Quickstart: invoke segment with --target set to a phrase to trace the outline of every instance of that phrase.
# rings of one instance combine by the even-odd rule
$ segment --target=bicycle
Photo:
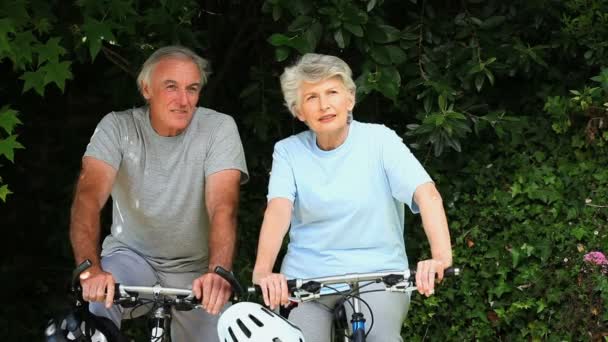
[[[171,308],[181,311],[187,311],[201,308],[201,303],[194,295],[190,289],[170,288],[163,287],[158,284],[151,286],[129,286],[116,283],[113,303],[134,310],[139,307],[151,305],[153,307],[149,310],[150,342],[168,342],[170,335],[169,331],[171,320]],[[88,304],[82,297],[82,289],[79,282],[80,274],[92,265],[89,260],[85,260],[72,272],[70,291],[73,296],[72,311],[59,321],[51,319],[47,325],[45,332],[47,342],[82,341],[103,342],[126,341],[112,322],[108,319],[97,317],[89,313]],[[233,291],[233,299],[238,300],[238,295],[244,291],[232,273],[219,266],[213,271],[231,283]],[[67,330],[66,336],[62,335]]]
[[[308,302],[329,295],[338,295],[343,297],[337,303],[334,309],[334,327],[338,330],[335,334],[343,337],[344,342],[365,342],[374,324],[373,312],[367,303],[359,297],[363,293],[380,291],[399,292],[406,293],[416,291],[415,270],[406,270],[404,271],[391,271],[368,273],[354,273],[334,276],[304,279],[292,279],[287,281],[290,304],[287,309],[281,308],[283,316],[287,318],[290,311],[300,303]],[[444,277],[460,276],[460,268],[452,267],[444,270]],[[348,302],[353,309],[350,330],[348,326],[344,306]],[[369,328],[366,332],[366,319],[361,309],[361,303],[367,306],[371,314]],[[378,290],[360,291],[366,287],[376,283],[382,283],[386,286],[384,290]],[[248,294],[260,294],[260,289],[258,285],[247,288]],[[322,291],[326,288],[330,291]],[[349,288],[344,290],[345,285]]]

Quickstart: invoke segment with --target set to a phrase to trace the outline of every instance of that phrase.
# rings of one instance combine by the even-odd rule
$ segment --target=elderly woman
[[[418,262],[417,277],[418,291],[427,296],[433,294],[435,278],[442,279],[444,269],[452,264],[452,255],[448,227],[440,195],[428,174],[395,132],[382,125],[363,123],[353,120],[352,111],[355,104],[355,86],[349,66],[338,57],[307,53],[294,65],[285,69],[281,77],[281,84],[286,104],[292,114],[307,125],[309,130],[282,140],[275,145],[268,194],[268,203],[261,230],[257,257],[252,281],[262,287],[265,304],[273,308],[288,302],[286,278],[309,278],[352,273],[375,272],[387,270],[403,270],[409,268],[404,243],[404,202],[415,213],[420,212],[425,232],[430,243],[432,258]],[[409,293],[374,292],[361,296],[371,306],[375,319],[374,327],[368,337],[369,341],[401,341],[400,331],[409,307]],[[331,306],[339,297],[335,296],[300,305],[291,312],[289,319],[301,328],[307,341],[329,341],[331,332]],[[288,250],[283,260],[280,274],[271,272],[287,230],[290,230]]]

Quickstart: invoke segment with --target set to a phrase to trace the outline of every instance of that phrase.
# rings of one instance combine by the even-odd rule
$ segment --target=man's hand
[[[82,288],[82,296],[85,301],[94,302],[101,302],[105,301],[105,307],[110,308],[113,303],[115,287],[115,281],[112,274],[104,271],[99,266],[94,266],[84,271],[80,276],[80,281]]]
[[[227,302],[230,297],[232,290],[230,284],[224,279],[216,273],[207,273],[193,281],[192,288],[193,292],[197,299],[201,300],[202,307],[209,313],[215,315],[219,314],[221,310]]]

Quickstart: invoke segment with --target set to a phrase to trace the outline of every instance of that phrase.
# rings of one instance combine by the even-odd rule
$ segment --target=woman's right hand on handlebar
[[[253,277],[253,283],[260,286],[265,305],[269,307],[273,310],[280,305],[285,305],[289,303],[288,294],[288,289],[286,277],[282,274],[278,273],[258,273],[254,272]]]
[[[110,308],[113,303],[115,287],[115,281],[112,274],[103,270],[98,266],[92,266],[80,274],[80,281],[82,289],[82,296],[85,301],[94,302],[92,301],[101,302],[105,301],[106,308]]]

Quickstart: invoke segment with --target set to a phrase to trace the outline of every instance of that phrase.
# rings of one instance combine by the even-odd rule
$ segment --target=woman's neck
[[[325,151],[329,151],[337,148],[343,144],[348,136],[350,125],[346,125],[344,128],[337,131],[318,134],[317,132],[316,136],[316,143],[319,148]]]

